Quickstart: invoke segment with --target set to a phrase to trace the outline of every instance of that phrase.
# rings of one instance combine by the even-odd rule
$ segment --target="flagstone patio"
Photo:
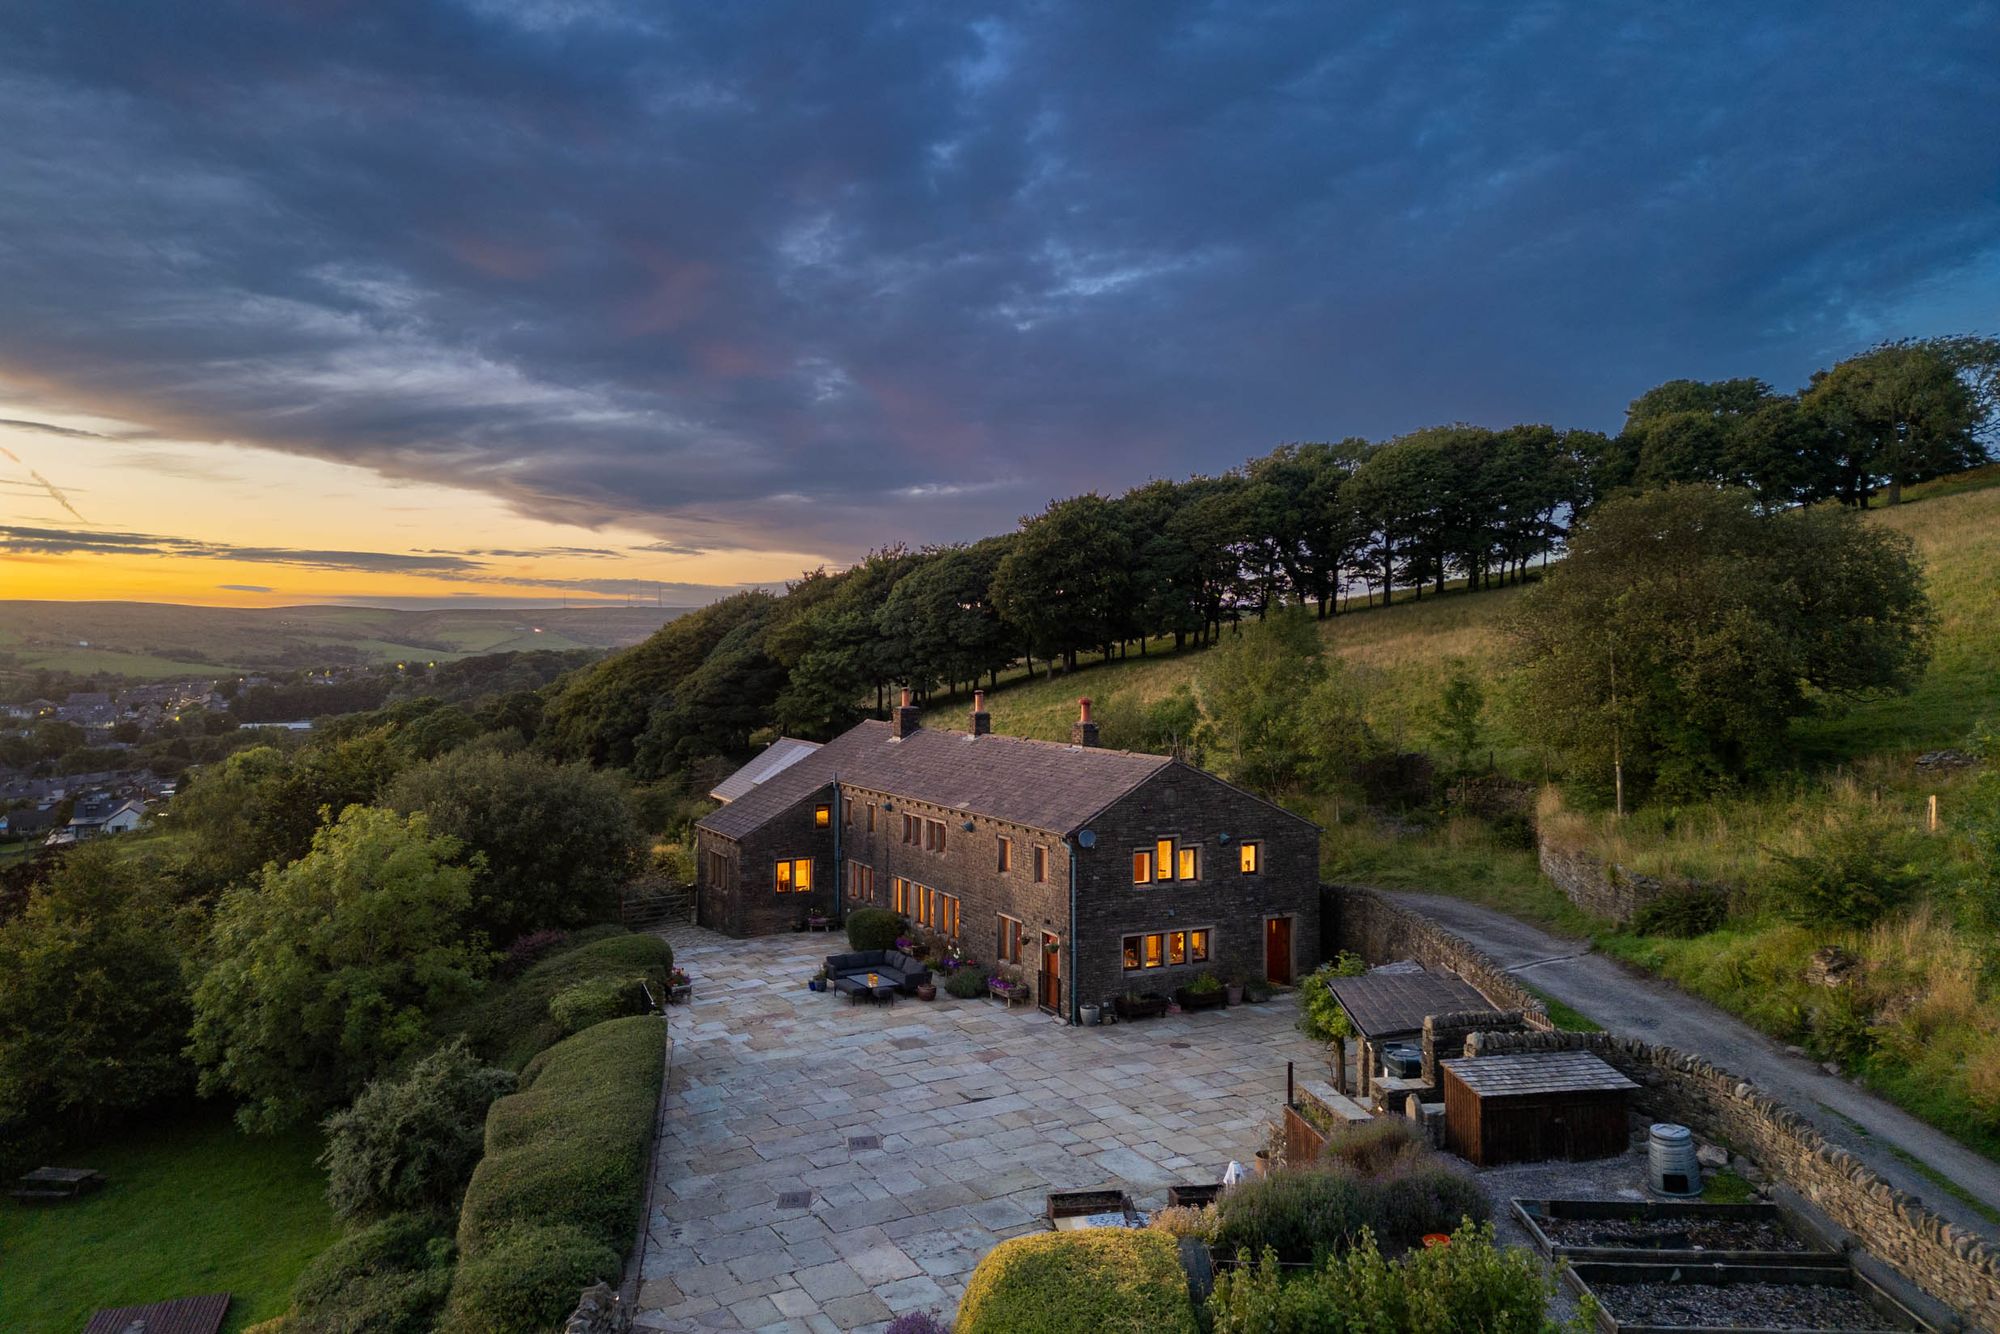
[[[1114,1185],[1129,1190],[1143,1210],[1162,1206],[1169,1184],[1216,1182],[1231,1159],[1248,1163],[1282,1107],[1286,1060],[1296,1060],[1301,1077],[1323,1076],[1323,1057],[1295,1031],[1293,999],[1087,1030],[989,1000],[858,1004],[804,985],[825,955],[846,949],[843,936],[811,933],[738,941],[687,926],[666,932],[695,983],[692,1004],[671,1011],[672,1057],[653,1211],[642,1255],[636,1326],[665,1331],[881,1331],[896,1314],[929,1309],[951,1316],[971,1270],[998,1240],[1041,1228],[1048,1191]]]

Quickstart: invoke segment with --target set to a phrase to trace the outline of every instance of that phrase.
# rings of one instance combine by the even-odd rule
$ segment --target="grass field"
[[[684,609],[616,606],[515,610],[468,607],[434,611],[335,606],[254,609],[109,602],[15,601],[0,601],[0,661],[17,671],[54,670],[145,678],[417,660],[447,660],[481,654],[534,649],[612,648],[637,642]]]
[[[319,1142],[312,1132],[269,1138],[245,1137],[221,1116],[141,1129],[68,1157],[67,1164],[101,1169],[110,1181],[101,1193],[70,1205],[30,1208],[0,1200],[0,1328],[12,1334],[74,1334],[94,1309],[228,1290],[236,1296],[224,1331],[236,1331],[287,1310],[291,1286],[304,1265],[339,1233],[323,1198],[324,1178],[314,1164]]]

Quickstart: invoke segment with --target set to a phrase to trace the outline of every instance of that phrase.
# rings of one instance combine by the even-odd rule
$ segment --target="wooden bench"
[[[41,1167],[20,1177],[10,1194],[12,1198],[26,1202],[54,1202],[78,1198],[101,1189],[105,1183],[104,1175],[96,1170]]]

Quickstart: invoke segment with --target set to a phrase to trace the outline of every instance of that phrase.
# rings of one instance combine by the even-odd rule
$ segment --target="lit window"
[[[997,870],[1002,873],[1010,871],[1011,867],[1011,842],[1005,835],[997,838]]]
[[[1169,935],[1167,961],[1171,965],[1179,965],[1187,963],[1187,933],[1177,931]]]
[[[1048,851],[1046,847],[1036,845],[1034,849],[1033,866],[1033,880],[1038,883],[1046,882],[1048,878]]]
[[[1188,932],[1189,946],[1189,961],[1197,963],[1206,962],[1209,958],[1209,945],[1210,933],[1207,929]]]
[[[1136,936],[1128,936],[1123,939],[1123,965],[1127,970],[1138,969],[1141,965],[1141,957],[1140,952],[1141,938]]]
[[[1256,842],[1244,842],[1239,849],[1239,864],[1241,873],[1247,875],[1256,874],[1260,871],[1261,857],[1261,845]]]
[[[1153,878],[1152,869],[1152,854],[1147,851],[1136,851],[1133,855],[1133,884],[1140,885],[1151,883]]]
[[[1173,841],[1168,838],[1157,841],[1154,859],[1157,878],[1162,881],[1171,881],[1174,877],[1175,858]]]
[[[1162,966],[1162,959],[1163,937],[1159,934],[1150,934],[1145,937],[1145,959],[1144,966],[1148,968],[1156,968]]]
[[[1192,847],[1184,847],[1179,850],[1179,864],[1178,877],[1184,881],[1193,881],[1198,879],[1198,868],[1197,849]]]
[[[814,823],[816,828],[828,828],[831,823],[831,809],[829,805],[823,804],[814,807]]]
[[[909,911],[908,896],[908,883],[903,877],[894,877],[892,885],[892,892],[893,896],[892,905],[894,911],[899,914],[907,915]]]
[[[810,858],[777,860],[775,886],[778,893],[796,892],[801,894],[812,890],[812,862]]]

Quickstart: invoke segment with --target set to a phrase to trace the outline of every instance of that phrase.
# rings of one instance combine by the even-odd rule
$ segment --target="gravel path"
[[[1849,1150],[1885,1179],[1969,1231],[2000,1242],[2000,1228],[1914,1168],[1901,1154],[1922,1162],[1978,1199],[2000,1202],[2000,1165],[1844,1078],[1831,1075],[1719,1009],[1663,981],[1639,974],[1592,950],[1588,942],[1556,936],[1497,911],[1450,897],[1385,891],[1385,897],[1432,920],[1480,947],[1506,970],[1577,1009],[1608,1030],[1696,1054],[1755,1083],[1811,1120],[1827,1139]]]

